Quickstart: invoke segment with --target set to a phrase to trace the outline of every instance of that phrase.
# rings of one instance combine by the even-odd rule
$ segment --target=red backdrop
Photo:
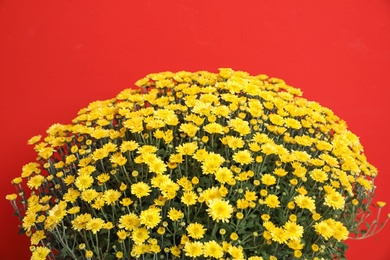
[[[34,135],[43,133],[53,122],[69,123],[78,110],[94,100],[114,97],[120,90],[132,86],[136,80],[151,72],[187,70],[207,70],[216,72],[219,67],[230,67],[256,74],[263,73],[284,79],[291,85],[303,89],[305,98],[318,101],[348,122],[350,129],[360,137],[369,161],[379,169],[380,173],[377,179],[377,200],[390,200],[387,189],[390,184],[388,157],[390,106],[388,101],[390,80],[390,0],[320,1],[110,1],[30,1],[0,0],[0,114],[1,118],[0,181],[1,230],[0,259],[29,259],[28,239],[18,235],[17,218],[12,215],[12,208],[4,198],[6,194],[15,192],[9,180],[19,175],[22,166],[35,158],[32,148],[26,145],[26,141]],[[349,242],[350,248],[347,259],[370,259],[383,260],[390,259],[390,224],[378,235],[367,240]]]

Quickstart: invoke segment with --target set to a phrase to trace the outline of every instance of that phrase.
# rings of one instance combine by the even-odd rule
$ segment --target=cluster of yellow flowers
[[[284,81],[264,75],[252,76],[245,72],[221,69],[218,74],[206,72],[170,72],[151,74],[136,82],[138,89],[127,89],[118,94],[116,98],[91,103],[68,125],[56,124],[47,129],[47,137],[35,136],[29,140],[38,155],[37,161],[24,165],[21,176],[12,180],[18,192],[7,196],[22,221],[22,228],[31,239],[32,259],[169,259],[308,259],[337,259],[344,256],[346,248],[345,243],[350,231],[359,232],[359,228],[373,196],[374,187],[373,180],[378,172],[365,158],[359,139],[347,129],[346,124],[330,110],[303,98],[300,90],[287,85]],[[31,192],[25,194],[24,182]]]

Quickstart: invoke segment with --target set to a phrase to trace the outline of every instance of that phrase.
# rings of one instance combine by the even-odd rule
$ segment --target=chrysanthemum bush
[[[252,76],[245,72],[221,69],[218,74],[206,72],[168,72],[151,74],[136,82],[138,88],[124,90],[113,99],[93,102],[79,112],[71,125],[54,124],[47,131],[47,137],[35,136],[28,141],[38,154],[37,160],[23,166],[21,177],[12,180],[18,192],[7,196],[21,220],[21,230],[31,238],[32,259],[273,259],[343,259],[347,248],[345,240],[350,237],[361,238],[375,233],[382,228],[378,217],[368,222],[375,188],[374,181],[377,171],[366,159],[358,137],[348,130],[346,124],[329,109],[301,97],[301,91],[288,85],[282,80],[262,75]],[[385,203],[379,201],[376,205],[378,216]]]

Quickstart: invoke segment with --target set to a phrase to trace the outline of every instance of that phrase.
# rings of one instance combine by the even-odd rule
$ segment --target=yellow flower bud
[[[165,232],[165,228],[164,227],[160,227],[157,229],[157,233],[160,235],[163,235]]]
[[[383,208],[386,204],[386,202],[382,201],[377,201],[377,205],[379,208]]]
[[[240,220],[244,217],[244,214],[241,212],[237,212],[236,214],[236,218]]]
[[[322,216],[318,213],[314,213],[312,216],[312,219],[316,221],[318,221],[321,217]]]
[[[232,234],[231,232],[230,239],[234,241],[235,241],[239,238],[237,233],[233,232]]]
[[[261,217],[262,220],[264,221],[268,221],[270,219],[270,215],[266,214],[262,214]]]
[[[296,258],[300,258],[302,256],[302,252],[299,250],[295,250],[294,253],[294,257]]]
[[[289,220],[293,222],[296,222],[297,220],[297,216],[294,214],[292,214],[289,216]]]
[[[119,251],[116,253],[116,258],[121,259],[123,258],[123,252]]]
[[[93,254],[93,251],[89,250],[88,249],[85,253],[85,257],[88,258],[92,258]]]
[[[191,180],[191,183],[195,185],[199,183],[199,179],[197,177],[193,177]]]
[[[268,191],[264,189],[263,188],[260,192],[260,194],[263,198],[264,197],[268,195]]]
[[[8,194],[10,195],[6,195],[6,199],[10,201],[12,201],[16,200],[16,199],[18,195],[16,194]]]

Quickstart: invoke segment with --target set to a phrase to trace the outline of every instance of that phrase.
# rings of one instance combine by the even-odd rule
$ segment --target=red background
[[[390,83],[390,0],[318,1],[93,1],[30,1],[0,0],[0,114],[1,118],[0,181],[1,233],[0,240],[0,259],[29,259],[28,239],[17,235],[18,221],[12,214],[12,208],[4,198],[6,194],[15,192],[10,180],[19,174],[23,165],[35,158],[32,147],[27,146],[26,142],[31,136],[43,133],[53,122],[69,123],[78,110],[94,100],[114,97],[121,90],[132,86],[135,81],[149,73],[170,70],[208,70],[214,72],[220,67],[230,67],[256,74],[262,73],[281,78],[291,85],[302,89],[306,98],[317,101],[331,109],[348,122],[350,129],[360,137],[369,161],[379,169],[380,173],[377,179],[377,199],[390,201],[390,197],[386,191],[390,185],[388,155],[390,137],[388,133],[390,105],[388,100]],[[364,241],[351,241],[348,259],[370,259],[383,260],[390,259],[390,224],[379,235]]]

